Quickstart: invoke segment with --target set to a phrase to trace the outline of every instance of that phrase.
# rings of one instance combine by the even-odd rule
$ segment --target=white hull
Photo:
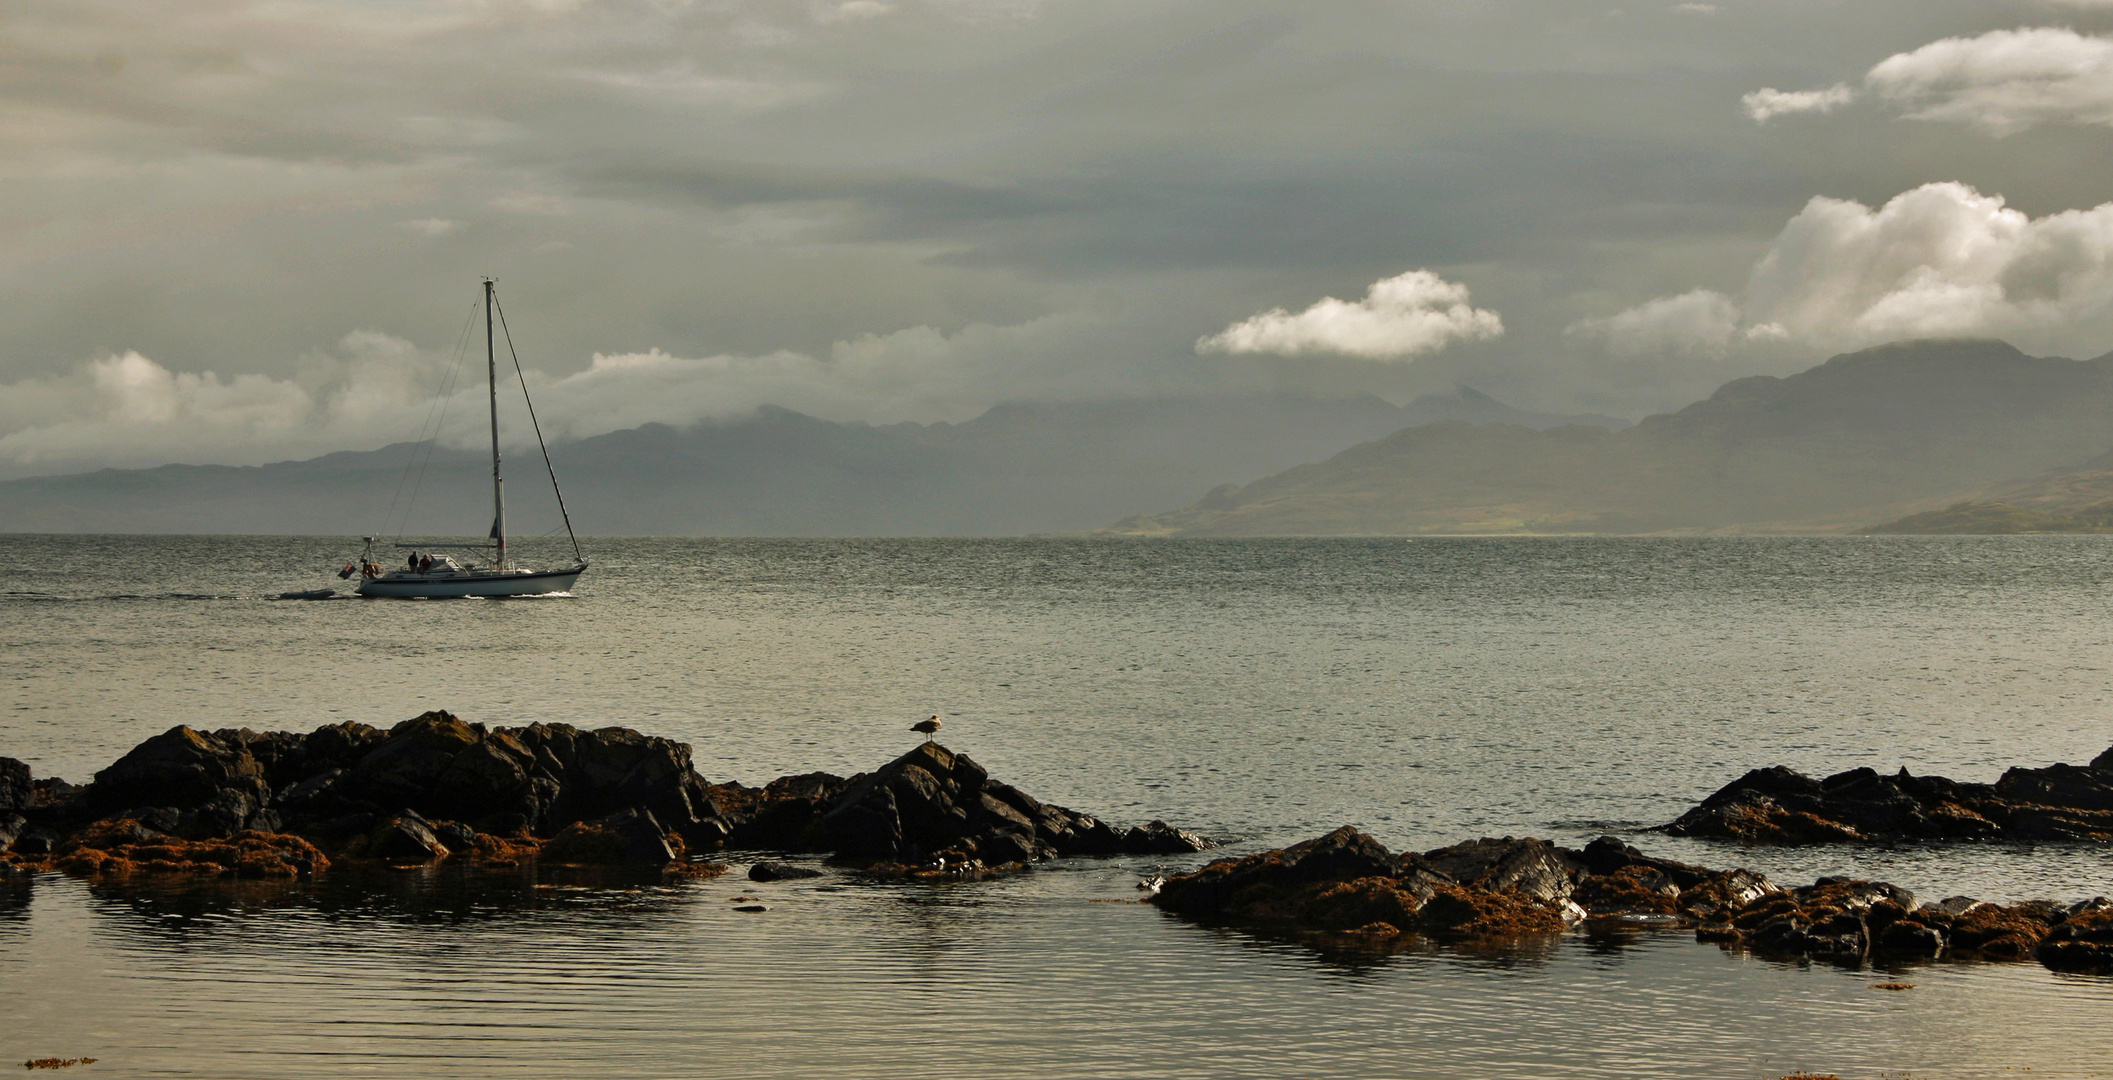
[[[568,591],[587,567],[580,566],[564,570],[540,572],[522,571],[492,572],[488,570],[430,574],[402,572],[363,579],[356,592],[362,596],[400,598],[450,598],[536,595]]]

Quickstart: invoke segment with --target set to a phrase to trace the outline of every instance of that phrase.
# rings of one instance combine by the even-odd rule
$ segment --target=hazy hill
[[[1218,483],[1277,471],[1420,422],[1452,417],[1543,426],[1582,420],[1619,426],[1620,420],[1536,415],[1466,390],[1396,406],[1375,397],[1329,400],[1282,396],[1199,398],[1002,406],[963,424],[869,426],[828,422],[777,408],[684,429],[652,425],[555,446],[551,449],[577,527],[585,533],[685,535],[997,535],[1091,529],[1141,506],[1167,505]],[[0,482],[0,531],[479,535],[488,525],[489,463],[477,453],[434,451],[424,468],[405,469],[427,451],[407,444],[258,467],[174,466]],[[533,451],[507,460],[509,529],[520,536],[546,532],[559,523]]]
[[[2028,477],[1974,486],[1934,501],[1942,506],[1861,530],[1873,534],[2002,534],[2056,532],[2113,532],[2113,451],[2071,468],[2052,470]]]
[[[1538,431],[1502,425],[1438,424],[1412,428],[1241,487],[1222,487],[1180,510],[1121,521],[1115,531],[1164,535],[1379,535],[1498,532],[1615,532],[1849,529],[1918,508],[1934,497],[2091,458],[2113,446],[2113,357],[2087,361],[2030,357],[1997,340],[1909,341],[1839,356],[1796,376],[1737,379],[1704,401],[1620,431],[1574,427]]]

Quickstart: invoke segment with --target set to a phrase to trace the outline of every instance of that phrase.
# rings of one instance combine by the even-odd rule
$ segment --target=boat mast
[[[503,483],[501,474],[496,389],[496,369],[493,318],[493,279],[485,278],[483,282],[487,328],[487,358],[490,407],[494,514],[490,537],[494,542],[496,550],[493,562],[493,570],[506,571],[506,545],[504,521]]]

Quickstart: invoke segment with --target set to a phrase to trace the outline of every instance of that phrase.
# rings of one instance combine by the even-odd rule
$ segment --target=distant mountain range
[[[1124,519],[1110,531],[1141,535],[1406,535],[1448,533],[1584,533],[1847,531],[1948,506],[1977,492],[2031,486],[2014,478],[2038,476],[2041,489],[2088,489],[2113,498],[2113,413],[2113,356],[2086,361],[2031,357],[2002,342],[1983,340],[1910,341],[1843,355],[1797,375],[1737,379],[1704,401],[1621,430],[1444,422],[1411,428],[1242,486],[1224,485],[1178,510]],[[2093,468],[2042,476],[2095,458]]]
[[[769,406],[745,417],[682,428],[649,425],[550,447],[576,526],[584,533],[611,535],[1006,535],[1090,531],[1139,508],[1171,504],[1216,485],[1281,471],[1407,427],[1438,422],[1510,425],[1513,431],[1582,424],[1599,431],[1625,425],[1616,418],[1533,413],[1465,389],[1397,406],[1372,396],[1327,400],[1291,396],[1205,397],[1000,406],[968,422],[874,426],[829,422]],[[482,535],[488,525],[490,469],[484,455],[403,445],[256,467],[174,465],[0,482],[0,532]],[[532,450],[511,456],[507,464],[510,532],[523,536],[552,531],[560,522]]]

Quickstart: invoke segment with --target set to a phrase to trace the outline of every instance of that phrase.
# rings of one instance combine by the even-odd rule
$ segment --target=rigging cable
[[[472,303],[460,334],[450,367],[413,445],[411,458],[407,462],[389,506],[380,535],[389,535],[400,541],[431,461],[467,348],[467,343],[475,320],[476,304]],[[403,489],[414,465],[418,467],[418,477],[408,500],[404,500],[404,520],[401,528],[392,533],[390,524]],[[422,462],[418,456],[421,447],[426,451]],[[430,425],[432,433],[428,442],[427,429]]]
[[[585,560],[573,531],[560,487],[544,441],[528,390],[526,379],[510,336],[503,311],[494,288],[493,303],[498,312],[501,329],[509,347],[509,353],[514,363],[534,430],[552,483],[565,528],[575,552],[576,560],[585,566]]]

